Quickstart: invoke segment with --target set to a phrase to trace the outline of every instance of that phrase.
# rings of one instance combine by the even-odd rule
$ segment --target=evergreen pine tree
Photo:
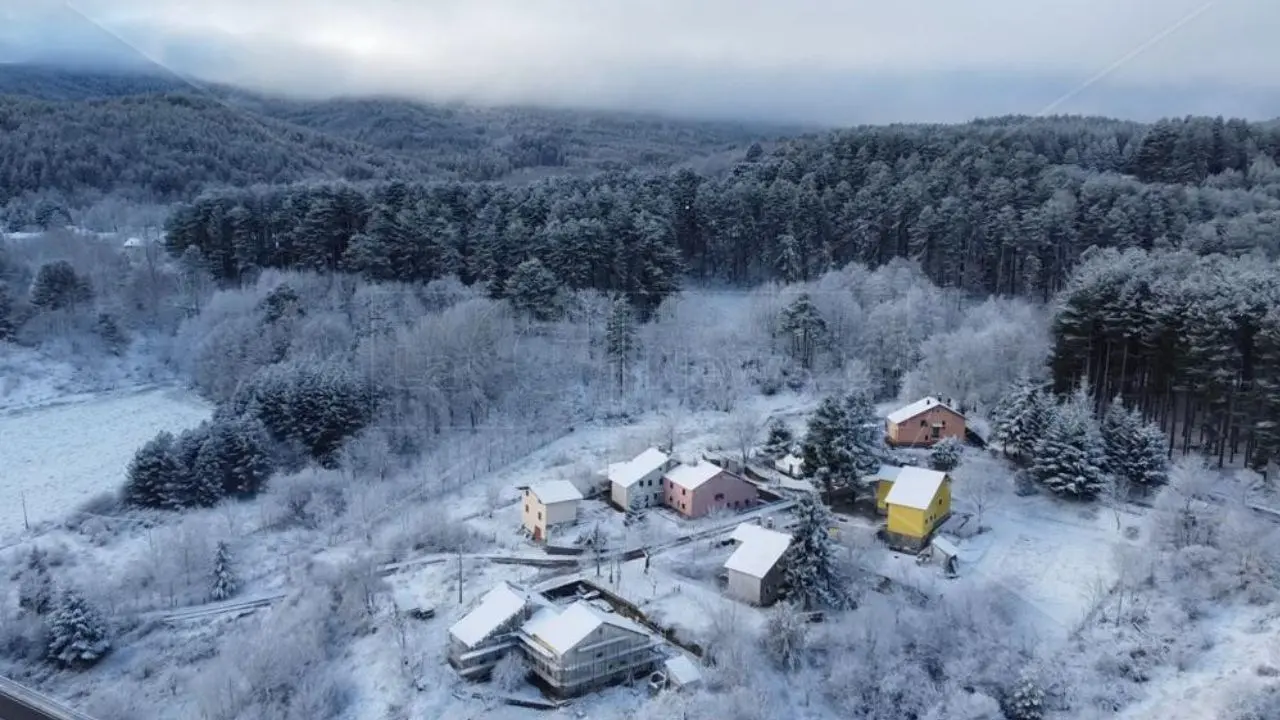
[[[1107,472],[1122,477],[1131,483],[1148,487],[1162,484],[1167,480],[1168,464],[1166,448],[1167,439],[1159,427],[1146,421],[1137,410],[1128,407],[1117,397],[1104,412],[1101,431],[1105,450]]]
[[[877,411],[869,393],[864,390],[853,390],[845,397],[844,404],[846,425],[845,435],[852,462],[853,475],[850,479],[851,483],[857,479],[872,473],[887,459],[889,454],[884,441],[884,424]]]
[[[82,669],[93,665],[106,655],[111,646],[107,624],[98,611],[94,608],[80,595],[73,591],[66,591],[58,601],[48,620],[48,641],[46,657],[52,662],[64,668]]]
[[[796,523],[792,533],[792,540],[784,559],[785,575],[789,588],[789,598],[809,610],[818,608],[845,609],[852,605],[847,582],[837,563],[836,548],[829,531],[835,524],[834,519],[816,494],[804,494],[798,501],[793,511]]]
[[[625,387],[627,377],[630,371],[631,361],[636,351],[636,334],[632,312],[625,299],[617,298],[613,303],[606,327],[606,353],[614,367],[619,392]]]
[[[768,435],[762,450],[765,456],[776,460],[784,457],[793,451],[795,440],[793,433],[787,424],[779,418],[774,418],[770,423],[768,429]]]
[[[211,423],[205,422],[199,426],[183,432],[174,443],[173,452],[176,468],[176,473],[164,489],[165,507],[176,509],[188,507],[213,507],[223,496],[223,488],[220,476],[206,476],[197,472],[197,463],[202,446],[209,436]]]
[[[1001,398],[993,412],[992,441],[1001,445],[1006,455],[1010,454],[1025,462],[1030,458],[1036,443],[1046,429],[1052,413],[1050,409],[1052,403],[1040,383],[1025,377],[1018,380],[1013,387]]]
[[[1030,674],[1023,674],[1005,702],[1004,713],[1009,720],[1042,720],[1044,716],[1044,693],[1040,686]]]
[[[211,579],[211,587],[210,596],[213,601],[221,601],[229,599],[237,593],[239,588],[238,579],[233,566],[233,559],[228,544],[220,541],[217,545]]]
[[[272,471],[269,449],[269,438],[261,422],[250,416],[235,418],[221,417],[212,422],[196,458],[193,469],[198,483],[220,488],[222,497],[248,498],[256,495],[265,484]]]
[[[12,339],[16,331],[16,315],[13,296],[6,282],[0,281],[0,342]]]
[[[95,331],[108,353],[119,357],[128,346],[129,340],[112,315],[105,313],[99,313],[96,320]]]
[[[174,438],[171,433],[162,432],[137,451],[128,468],[124,494],[125,503],[139,507],[158,508],[171,507],[170,486],[181,477],[181,470],[174,453]]]
[[[963,453],[963,445],[956,437],[947,437],[935,444],[931,450],[929,458],[929,465],[932,469],[943,472],[951,472],[960,464]]]
[[[80,277],[69,262],[61,260],[44,264],[39,269],[31,289],[31,304],[44,310],[57,310],[71,308],[85,303],[92,299],[92,290],[88,280]]]
[[[521,262],[507,282],[507,297],[517,312],[538,321],[551,321],[560,315],[559,303],[560,283],[552,273],[537,258]]]
[[[790,355],[805,368],[812,368],[819,348],[826,340],[828,332],[826,323],[817,309],[808,293],[801,293],[783,313],[781,324],[781,330],[788,339]]]
[[[855,464],[847,443],[846,430],[849,424],[845,405],[834,395],[823,400],[813,416],[809,419],[806,433],[801,446],[804,474],[819,481],[829,498],[835,487],[851,482],[856,475]]]
[[[1105,449],[1097,422],[1091,410],[1091,401],[1087,388],[1082,387],[1062,406],[1058,408],[1036,448],[1031,467],[1032,475],[1055,493],[1081,499],[1092,499],[1101,493],[1107,482]]]
[[[38,548],[33,548],[22,571],[18,589],[18,603],[20,608],[38,615],[44,615],[53,608],[55,588],[45,557],[45,553]]]

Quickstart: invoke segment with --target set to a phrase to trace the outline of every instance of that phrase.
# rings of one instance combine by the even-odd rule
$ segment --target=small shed
[[[866,483],[875,485],[876,501],[877,510],[882,514],[887,513],[888,509],[885,499],[903,467],[884,464],[880,466],[875,474],[865,479]]]
[[[793,478],[799,478],[803,476],[804,468],[803,459],[793,454],[789,454],[779,459],[775,460],[774,465],[777,470]]]
[[[939,535],[933,538],[928,547],[921,552],[921,557],[926,560],[930,560],[939,564],[944,570],[948,577],[955,577],[957,573],[958,558],[959,552],[957,546],[950,540]]]
[[[681,654],[667,659],[663,666],[663,673],[666,678],[668,687],[675,689],[695,688],[702,683],[702,674],[693,661],[685,655]]]

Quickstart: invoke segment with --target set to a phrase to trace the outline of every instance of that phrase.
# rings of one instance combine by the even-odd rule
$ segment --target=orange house
[[[929,396],[897,410],[886,417],[886,433],[889,444],[896,446],[919,447],[930,447],[944,438],[953,437],[963,441],[965,436],[965,417],[948,402],[936,397]]]

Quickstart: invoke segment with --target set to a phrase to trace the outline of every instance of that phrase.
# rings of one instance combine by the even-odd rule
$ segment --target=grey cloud
[[[393,94],[424,98],[630,108],[678,113],[840,123],[898,120],[960,120],[979,115],[1037,112],[1183,18],[1202,13],[1070,99],[1058,111],[1115,114],[1143,119],[1168,114],[1209,112],[1259,117],[1280,114],[1280,81],[1271,70],[1280,60],[1280,49],[1267,34],[1280,24],[1280,4],[1264,0],[1223,0],[1206,8],[1205,0],[1077,0],[1055,3],[1002,0],[922,0],[895,4],[847,0],[391,0],[223,0],[213,3],[184,0],[73,0],[71,7],[110,32],[99,31],[83,18],[68,17],[62,30],[97,31],[104,52],[122,54],[116,34],[141,53],[180,73],[294,95]],[[27,45],[67,48],[48,18],[28,21]]]

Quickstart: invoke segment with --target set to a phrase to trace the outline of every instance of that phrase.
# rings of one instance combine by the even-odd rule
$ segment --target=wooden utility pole
[[[24,525],[24,529],[28,531],[30,530],[29,520],[25,498],[25,490],[20,491],[23,519]]]
[[[458,600],[460,606],[463,602],[463,560],[462,553],[458,552],[458,577],[457,581],[458,587]]]

